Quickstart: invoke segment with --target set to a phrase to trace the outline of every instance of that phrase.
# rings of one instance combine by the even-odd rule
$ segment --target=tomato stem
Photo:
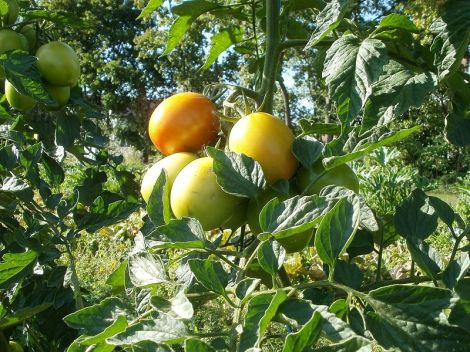
[[[278,70],[280,55],[280,30],[279,26],[280,14],[280,6],[281,8],[280,0],[266,0],[266,47],[263,74],[260,90],[261,95],[263,95],[264,99],[261,111],[273,114],[273,103],[276,84],[276,79],[278,75]]]

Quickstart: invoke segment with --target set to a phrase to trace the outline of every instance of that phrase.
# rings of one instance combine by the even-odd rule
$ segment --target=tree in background
[[[125,145],[131,145],[142,151],[143,161],[147,162],[149,153],[155,150],[149,146],[146,128],[151,113],[159,101],[178,90],[187,90],[202,91],[204,86],[222,77],[233,82],[238,63],[229,56],[221,64],[204,71],[199,70],[204,56],[203,45],[205,35],[196,24],[188,35],[189,39],[170,56],[161,57],[165,47],[166,35],[163,31],[171,24],[168,14],[168,10],[163,7],[156,13],[144,19],[137,19],[146,1],[109,0],[105,1],[91,0],[45,0],[43,5],[55,11],[66,11],[74,14],[89,25],[85,29],[57,28],[59,37],[79,49],[83,75],[82,79],[88,98],[104,110],[107,116],[108,134]]]

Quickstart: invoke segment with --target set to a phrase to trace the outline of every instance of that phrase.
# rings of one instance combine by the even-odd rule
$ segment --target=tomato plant
[[[215,105],[206,97],[198,93],[187,92],[174,95],[166,99],[156,108],[151,117],[149,124],[149,134],[152,141],[158,150],[165,155],[172,154],[178,152],[197,152],[205,145],[211,144],[217,136],[220,124],[216,112]]]

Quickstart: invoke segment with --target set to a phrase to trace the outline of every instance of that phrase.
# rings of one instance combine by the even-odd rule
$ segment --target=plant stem
[[[289,94],[286,86],[283,79],[282,74],[280,74],[278,80],[279,86],[281,90],[283,101],[284,106],[285,122],[287,126],[291,127],[291,115],[289,103]],[[282,63],[282,58],[281,61]]]
[[[235,269],[239,271],[240,271],[244,270],[237,265],[226,258],[225,257],[225,256],[221,254],[217,251],[209,250],[207,250],[207,252],[216,256],[223,261]]]
[[[308,40],[300,39],[294,39],[292,40],[288,40],[284,41],[279,44],[279,50],[282,51],[283,51],[290,48],[302,48],[306,46],[308,42]]]
[[[454,244],[451,255],[449,261],[449,263],[453,261],[454,260],[458,250],[460,243],[465,236],[466,234],[465,232],[458,236]]]
[[[230,333],[228,332],[214,332],[210,333],[193,333],[191,334],[195,337],[202,338],[221,337],[226,337],[230,335]]]
[[[277,77],[280,54],[279,46],[280,40],[280,30],[279,26],[280,10],[280,0],[266,0],[266,48],[262,80],[260,90],[261,95],[265,97],[263,103],[261,110],[264,112],[271,113],[273,112],[273,104],[275,88],[275,82]]]
[[[382,279],[381,274],[382,261],[383,251],[384,241],[383,224],[381,224],[380,229],[380,244],[378,254],[377,265],[376,282],[378,282]]]

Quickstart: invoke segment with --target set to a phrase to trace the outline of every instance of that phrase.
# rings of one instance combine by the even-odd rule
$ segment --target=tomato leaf
[[[165,169],[163,169],[155,182],[154,186],[149,198],[147,206],[147,211],[148,215],[151,220],[156,226],[160,226],[166,224],[170,221],[171,216],[170,197],[170,185],[168,181],[168,176]]]
[[[52,306],[52,303],[43,303],[33,307],[24,307],[0,319],[0,329],[5,329],[19,324],[25,321],[46,310]]]
[[[194,338],[185,341],[185,346],[184,350],[186,351],[197,352],[217,352],[214,348],[202,341]]]
[[[129,257],[128,268],[129,277],[133,285],[139,287],[143,287],[168,282],[168,278],[166,273],[164,264],[162,260],[159,256],[144,252],[140,252],[132,255]]]
[[[459,69],[463,58],[470,42],[470,3],[465,0],[449,0],[444,3],[439,17],[431,26],[431,31],[436,34],[431,49],[435,57],[434,62],[438,69],[439,73],[439,77],[441,80]]]
[[[219,262],[214,262],[208,259],[204,260],[198,259],[190,259],[188,262],[191,270],[196,278],[203,286],[212,291],[222,296],[226,296],[225,288],[228,283],[228,276]]]
[[[218,183],[226,193],[249,198],[253,198],[265,187],[266,183],[262,169],[258,162],[243,154],[239,154],[231,152],[225,152],[208,146],[207,151],[213,159],[213,169],[216,175]]]
[[[167,225],[161,226],[147,236],[148,244],[150,247],[165,248],[196,249],[201,249],[207,247],[208,244],[205,238],[205,233],[200,223],[196,219],[190,218],[183,218],[182,220],[174,219],[170,220]]]
[[[321,330],[321,315],[316,311],[312,316],[312,317],[299,331],[295,333],[291,333],[287,335],[284,346],[282,352],[290,352],[303,351],[317,341],[320,336]]]
[[[294,155],[304,168],[310,169],[317,160],[321,157],[324,146],[324,144],[313,138],[296,138],[293,143],[292,147],[292,151]]]
[[[315,235],[315,245],[318,254],[322,261],[327,264],[333,269],[337,260],[346,250],[353,239],[356,231],[359,225],[360,213],[360,207],[358,197],[350,196],[338,200],[334,206],[322,219]]]
[[[430,92],[434,91],[437,86],[437,80],[434,73],[427,71],[421,71],[417,72],[394,60],[392,60],[383,68],[383,73],[377,81],[372,87],[372,93],[365,104],[361,132],[366,131],[374,126],[387,124],[404,113],[411,107],[416,107],[421,105],[428,96]]]
[[[0,265],[0,288],[2,289],[6,288],[13,282],[18,282],[24,277],[32,274],[32,270],[37,261],[38,255],[35,251],[31,251],[20,253],[5,253],[3,256],[3,261]]]
[[[183,3],[172,8],[173,13],[177,14],[178,16],[170,27],[168,34],[167,44],[165,49],[161,56],[167,55],[174,50],[189,29],[192,23],[201,15],[212,10],[217,9],[220,5],[203,0],[191,0],[183,2]]]
[[[257,255],[259,263],[263,270],[270,274],[273,277],[277,275],[279,269],[282,265],[284,261],[286,252],[284,248],[276,241],[271,239],[263,242],[260,246],[258,250]]]
[[[416,33],[420,31],[416,26],[407,16],[399,14],[391,14],[386,16],[382,19],[377,27],[377,30],[385,29],[402,29],[411,32]]]
[[[211,44],[208,55],[204,64],[200,69],[203,70],[207,70],[217,59],[222,53],[232,46],[242,41],[244,33],[243,28],[235,27],[228,28],[222,29],[216,34],[211,37]]]
[[[363,279],[363,274],[361,270],[356,264],[352,263],[348,263],[341,260],[338,260],[335,265],[334,280],[345,285],[356,289],[360,287],[362,283]]]
[[[398,233],[407,239],[414,240],[424,240],[432,234],[437,228],[438,215],[437,213],[430,203],[429,197],[420,189],[415,189],[408,198],[403,201],[401,205],[397,209],[394,218],[395,227]]]
[[[337,105],[337,111],[342,123],[349,126],[353,119],[357,117],[367,98],[372,92],[372,86],[379,78],[385,65],[389,61],[385,44],[378,40],[370,38],[363,40],[353,35],[348,34],[335,41],[332,46],[328,49],[322,76],[326,79],[330,95]]]
[[[129,313],[126,306],[120,299],[113,297],[104,299],[101,303],[79,310],[64,317],[65,323],[70,327],[76,329],[80,329],[81,333],[90,336],[94,336],[102,333],[116,322],[120,316],[124,316]]]
[[[353,6],[353,1],[349,0],[333,0],[328,2],[321,12],[317,15],[315,20],[316,24],[316,28],[312,34],[310,39],[306,46],[306,50],[316,45],[324,38],[337,28],[341,21],[347,13]]]
[[[287,295],[285,291],[279,290],[274,294],[270,294],[266,293],[255,296],[249,301],[247,311],[244,318],[243,331],[240,337],[240,341],[238,351],[245,351],[252,347],[260,347],[261,340],[265,333],[269,324],[276,314],[280,305],[287,299]]]
[[[368,352],[373,351],[373,342],[359,336],[355,336],[344,340],[338,343],[320,347],[316,348],[311,351],[316,352],[351,352],[355,351],[364,352]]]
[[[128,259],[124,259],[119,265],[108,277],[106,281],[106,284],[112,286],[114,291],[122,290],[125,288],[127,271],[128,261]]]
[[[470,331],[470,293],[470,279],[466,278],[458,282],[455,288],[455,292],[456,292],[459,298],[458,302],[453,307],[449,316],[449,322],[459,326],[467,331]]]
[[[125,331],[111,337],[106,340],[107,343],[116,346],[131,345],[139,342],[150,341],[159,344],[159,343],[172,344],[183,342],[188,333],[184,323],[165,314],[160,314],[152,319],[142,320],[134,325],[129,326]]]
[[[137,18],[138,19],[142,19],[147,17],[155,11],[163,4],[164,0],[149,0],[147,4],[141,12]]]
[[[426,243],[417,239],[406,239],[407,247],[412,257],[418,266],[430,277],[436,279],[438,274],[443,266],[442,260],[437,252],[431,247]]]
[[[467,111],[463,111],[459,109],[449,114],[446,118],[446,127],[445,131],[446,135],[446,139],[451,143],[459,147],[465,147],[470,145],[470,119],[469,115]],[[470,107],[467,109],[470,110]]]
[[[458,283],[464,276],[470,267],[470,257],[468,253],[463,253],[457,260],[453,260],[449,262],[446,268],[443,273],[442,280],[446,286],[450,289],[454,289]]]
[[[40,102],[50,106],[57,106],[57,102],[53,100],[45,88],[42,82],[41,77],[36,65],[37,61],[37,58],[26,53],[16,50],[8,55],[6,59],[2,59],[5,72],[6,79],[12,84],[19,93],[31,97]]]
[[[367,327],[378,342],[385,348],[397,348],[403,351],[415,351],[419,352],[439,350],[466,351],[470,341],[470,336],[467,331],[449,324],[444,310],[450,306],[452,301],[452,294],[449,290],[425,286],[393,285],[372,291],[365,297],[366,302],[375,310],[366,313],[366,319]]]
[[[321,123],[313,122],[307,119],[300,119],[299,123],[302,130],[302,135],[324,134],[331,135],[341,135],[341,125],[332,123]]]
[[[369,137],[362,140],[357,144],[353,151],[345,155],[328,157],[323,159],[323,164],[326,169],[330,169],[338,166],[344,163],[354,160],[367,154],[374,150],[384,146],[387,146],[402,140],[414,133],[420,130],[420,126],[416,126],[411,128],[388,133],[378,136],[374,134]],[[326,148],[329,152],[329,143]]]
[[[275,238],[281,238],[306,231],[314,227],[329,210],[333,205],[324,198],[315,196],[296,196],[280,203],[276,198],[267,203],[263,208],[259,216],[260,225],[263,231],[273,234]]]

